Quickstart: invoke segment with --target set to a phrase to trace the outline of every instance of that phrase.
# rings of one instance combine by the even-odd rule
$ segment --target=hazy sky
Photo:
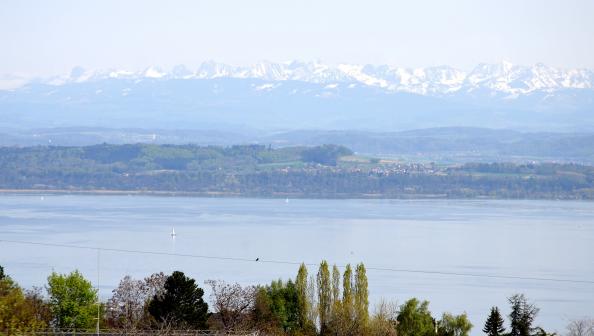
[[[457,1],[437,0],[393,1],[303,0],[283,1],[279,0],[143,1],[106,0],[96,1],[46,1],[0,0],[0,74],[45,75],[68,72],[72,67],[79,65],[88,68],[120,68],[138,70],[156,64],[166,69],[178,64],[185,64],[192,68],[209,59],[240,65],[258,61],[319,60],[329,63],[383,63],[411,67],[448,64],[466,70],[481,62],[498,62],[504,60],[526,65],[541,62],[552,66],[594,68],[594,0],[463,0]]]

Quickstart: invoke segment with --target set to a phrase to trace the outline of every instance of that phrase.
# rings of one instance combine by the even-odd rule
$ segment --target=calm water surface
[[[594,280],[594,202],[524,201],[394,200],[322,200],[224,199],[124,196],[0,195],[0,239],[17,240],[184,254],[311,263],[316,264],[322,259],[341,265],[363,261],[367,267],[420,271],[562,279]],[[368,273],[371,303],[383,298],[401,303],[411,297],[430,300],[434,316],[446,311],[454,313],[467,312],[475,326],[472,335],[478,335],[491,306],[497,305],[507,314],[506,296],[523,292],[541,308],[537,323],[548,329],[562,331],[570,319],[594,314],[594,284],[433,274],[369,269]],[[125,274],[141,279],[153,272],[180,270],[202,282],[207,279],[222,279],[248,284],[264,284],[273,279],[294,277],[298,266],[286,264],[135,254],[104,251],[99,256],[99,284],[101,296],[105,299]],[[97,252],[56,247],[32,246],[0,242],[0,263],[23,287],[43,286],[50,271],[67,272],[77,268],[96,284],[97,278]],[[173,226],[178,235],[174,241],[169,234]]]

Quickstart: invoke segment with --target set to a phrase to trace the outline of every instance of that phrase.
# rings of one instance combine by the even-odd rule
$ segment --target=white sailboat
[[[172,230],[170,234],[172,238],[175,238],[176,237],[176,233],[174,228],[172,228]]]

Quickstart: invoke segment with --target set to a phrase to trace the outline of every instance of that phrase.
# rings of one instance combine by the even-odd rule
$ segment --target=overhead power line
[[[0,239],[0,242],[18,244],[65,248],[79,249],[120,253],[169,256],[189,258],[209,259],[213,260],[230,261],[276,264],[295,265],[301,265],[302,262],[277,260],[257,258],[235,257],[175,253],[156,251],[126,249],[86,246],[65,244],[24,241]],[[533,277],[506,275],[470,273],[453,272],[398,268],[380,267],[365,267],[368,270],[405,273],[451,276],[498,279],[511,280],[540,281],[551,282],[558,282],[582,284],[594,284],[594,280],[567,279],[555,278]],[[317,264],[311,263],[304,263],[308,266],[317,266]],[[347,265],[336,265],[339,267],[345,268]]]

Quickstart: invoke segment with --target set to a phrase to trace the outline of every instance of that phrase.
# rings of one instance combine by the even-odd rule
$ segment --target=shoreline
[[[518,200],[516,201],[529,200],[568,201],[579,201],[592,202],[594,199],[571,197],[558,198],[536,197],[517,198],[489,196],[461,197],[448,196],[447,194],[407,194],[395,195],[373,194],[305,194],[283,193],[267,194],[263,195],[231,192],[201,192],[179,191],[149,190],[131,190],[97,189],[84,190],[76,189],[0,189],[0,195],[67,195],[100,196],[143,196],[166,197],[184,197],[207,198],[237,198],[288,199],[357,199],[368,200],[372,199],[401,200]]]

